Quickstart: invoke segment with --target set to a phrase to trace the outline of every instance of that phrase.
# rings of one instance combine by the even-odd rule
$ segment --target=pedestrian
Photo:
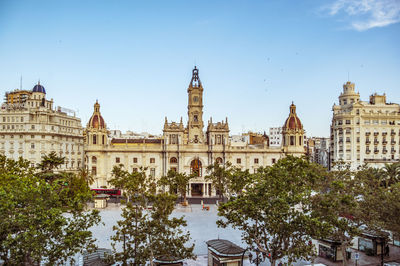
[[[386,245],[385,250],[385,256],[388,256],[389,258],[389,253],[390,249],[389,251],[389,245]]]

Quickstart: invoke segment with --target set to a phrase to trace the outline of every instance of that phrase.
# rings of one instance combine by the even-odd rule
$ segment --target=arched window
[[[221,157],[217,157],[219,158],[216,158],[216,162],[219,164],[222,164],[223,163],[223,159]]]
[[[106,136],[102,135],[102,145],[106,144],[105,143],[105,137]]]
[[[196,176],[201,177],[202,175],[202,164],[200,160],[198,159],[196,159],[192,161],[190,167],[191,171],[190,172],[191,174],[195,174]]]
[[[171,159],[170,157],[170,163],[172,164],[176,164],[178,161],[176,157],[172,157]]]
[[[291,146],[295,145],[295,137],[294,136],[290,136],[290,144]]]
[[[97,136],[95,135],[93,135],[93,144],[97,144]]]
[[[92,156],[92,163],[95,164],[97,163],[97,157],[96,156]]]

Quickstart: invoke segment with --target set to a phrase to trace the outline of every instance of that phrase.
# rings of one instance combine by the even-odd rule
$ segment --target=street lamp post
[[[254,250],[256,254],[256,255],[253,259],[253,255],[250,251],[249,258],[250,263],[255,264],[258,266],[261,262],[265,261],[266,257],[266,253],[261,251],[257,248]]]

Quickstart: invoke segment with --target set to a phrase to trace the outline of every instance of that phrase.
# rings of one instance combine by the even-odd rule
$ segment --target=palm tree
[[[83,167],[84,168],[79,168],[78,173],[77,175],[81,178],[83,178],[86,182],[88,186],[89,186],[94,183],[94,177],[90,174],[89,170]]]
[[[384,184],[385,187],[387,188],[396,183],[400,182],[400,163],[392,163],[390,164],[385,164],[385,165],[382,169],[382,176]]]

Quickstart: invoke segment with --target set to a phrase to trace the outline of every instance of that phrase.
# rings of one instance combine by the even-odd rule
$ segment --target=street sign
[[[359,253],[355,253],[355,260],[359,260]]]

